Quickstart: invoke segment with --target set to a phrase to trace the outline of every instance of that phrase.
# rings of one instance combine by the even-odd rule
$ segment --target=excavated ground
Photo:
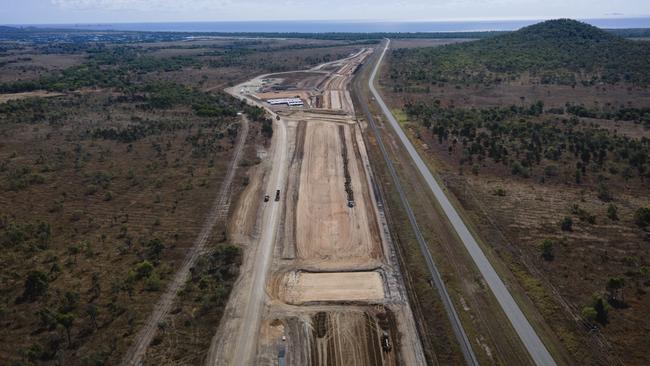
[[[280,202],[269,202],[262,205],[282,204],[282,213],[275,241],[273,260],[266,282],[266,304],[258,335],[254,365],[275,365],[283,361],[288,365],[417,365],[424,365],[424,358],[394,252],[370,184],[371,172],[360,126],[356,120],[348,86],[354,72],[373,50],[366,49],[347,59],[323,65],[310,71],[261,76],[234,88],[244,97],[277,113],[281,124],[286,127],[288,160],[286,186],[282,188]],[[233,293],[228,322],[222,326],[219,334],[233,341],[242,317],[238,305],[246,301],[246,281],[242,280],[241,288]],[[299,95],[307,102],[304,108],[270,107],[263,102],[267,97]],[[236,360],[238,356],[230,351],[226,340],[215,357],[225,360]],[[246,231],[255,236],[256,229],[248,223],[238,220],[237,224],[243,230],[234,230],[242,237]],[[275,84],[302,87],[291,91],[269,92]],[[240,217],[252,217],[253,212],[243,209]],[[266,194],[273,198],[276,192],[259,192],[258,200]],[[250,183],[259,189],[261,182],[254,178]],[[241,201],[250,203],[251,195]]]

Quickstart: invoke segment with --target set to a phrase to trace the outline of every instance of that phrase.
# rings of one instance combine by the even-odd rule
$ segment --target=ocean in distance
[[[192,22],[138,23],[80,24],[35,25],[39,27],[98,30],[137,31],[179,32],[216,32],[220,33],[241,32],[283,32],[316,33],[335,32],[358,33],[389,32],[457,32],[480,31],[505,31],[516,30],[543,20],[491,20],[489,21],[436,21],[422,22],[352,21],[246,21]],[[601,28],[650,28],[650,17],[642,18],[621,18],[581,19],[585,22]]]

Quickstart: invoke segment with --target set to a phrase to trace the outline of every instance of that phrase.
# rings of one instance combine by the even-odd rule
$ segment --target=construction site
[[[375,186],[362,133],[363,126],[356,119],[348,85],[355,73],[374,50],[362,49],[342,60],[326,63],[309,70],[263,75],[229,89],[229,93],[250,103],[265,108],[274,120],[274,132],[270,149],[260,149],[261,162],[242,196],[231,220],[233,239],[245,249],[245,259],[222,321],[209,352],[207,364],[252,365],[424,365],[425,361],[394,248]]]

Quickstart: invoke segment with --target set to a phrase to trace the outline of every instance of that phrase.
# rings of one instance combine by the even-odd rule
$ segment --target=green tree
[[[598,296],[594,301],[593,307],[596,312],[596,316],[595,320],[601,324],[605,326],[608,322],[608,317],[609,307],[606,301],[601,297],[603,296]]]
[[[58,314],[56,318],[57,319],[57,323],[59,324],[65,329],[67,337],[69,348],[71,345],[71,329],[74,323],[75,317],[73,313],[64,313],[62,314]]]
[[[154,269],[154,267],[149,261],[145,260],[137,264],[136,265],[134,269],[135,274],[137,279],[146,278],[150,276]]]
[[[607,215],[610,220],[614,221],[618,221],[619,219],[618,213],[618,209],[616,205],[612,204],[611,203],[608,207],[607,211]]]
[[[572,231],[572,228],[573,222],[572,218],[567,216],[562,219],[560,223],[560,226],[563,231]]]
[[[40,271],[31,271],[28,275],[24,285],[24,290],[22,295],[22,299],[26,301],[34,301],[39,297],[46,293],[49,285],[49,280],[46,274]]]
[[[624,302],[623,290],[625,283],[625,279],[618,277],[608,279],[606,286],[606,290],[608,291],[609,295],[609,301],[615,303],[620,303]]]
[[[644,208],[640,208],[635,212],[634,217],[634,222],[639,226],[643,228],[647,227],[650,223],[650,208],[648,208],[642,207]]]
[[[541,243],[540,245],[541,255],[544,260],[549,261],[553,260],[554,258],[554,244],[552,240],[548,239],[544,239]]]
[[[146,245],[147,259],[155,263],[159,263],[161,255],[165,247],[161,239],[157,238],[152,238]]]
[[[96,330],[98,327],[97,322],[97,318],[99,314],[99,310],[96,305],[92,304],[89,304],[86,308],[86,314],[90,319],[93,324],[93,326]]]

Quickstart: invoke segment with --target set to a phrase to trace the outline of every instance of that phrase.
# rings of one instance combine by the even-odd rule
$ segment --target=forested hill
[[[395,61],[391,70],[391,78],[434,83],[446,82],[459,83],[491,83],[519,77],[523,73],[528,71],[544,83],[574,84],[578,82],[589,83],[601,82],[614,83],[625,81],[650,85],[650,42],[628,40],[590,25],[572,20],[563,19],[547,21],[523,28],[518,31],[482,40],[433,48],[405,49],[395,50],[393,54]]]

